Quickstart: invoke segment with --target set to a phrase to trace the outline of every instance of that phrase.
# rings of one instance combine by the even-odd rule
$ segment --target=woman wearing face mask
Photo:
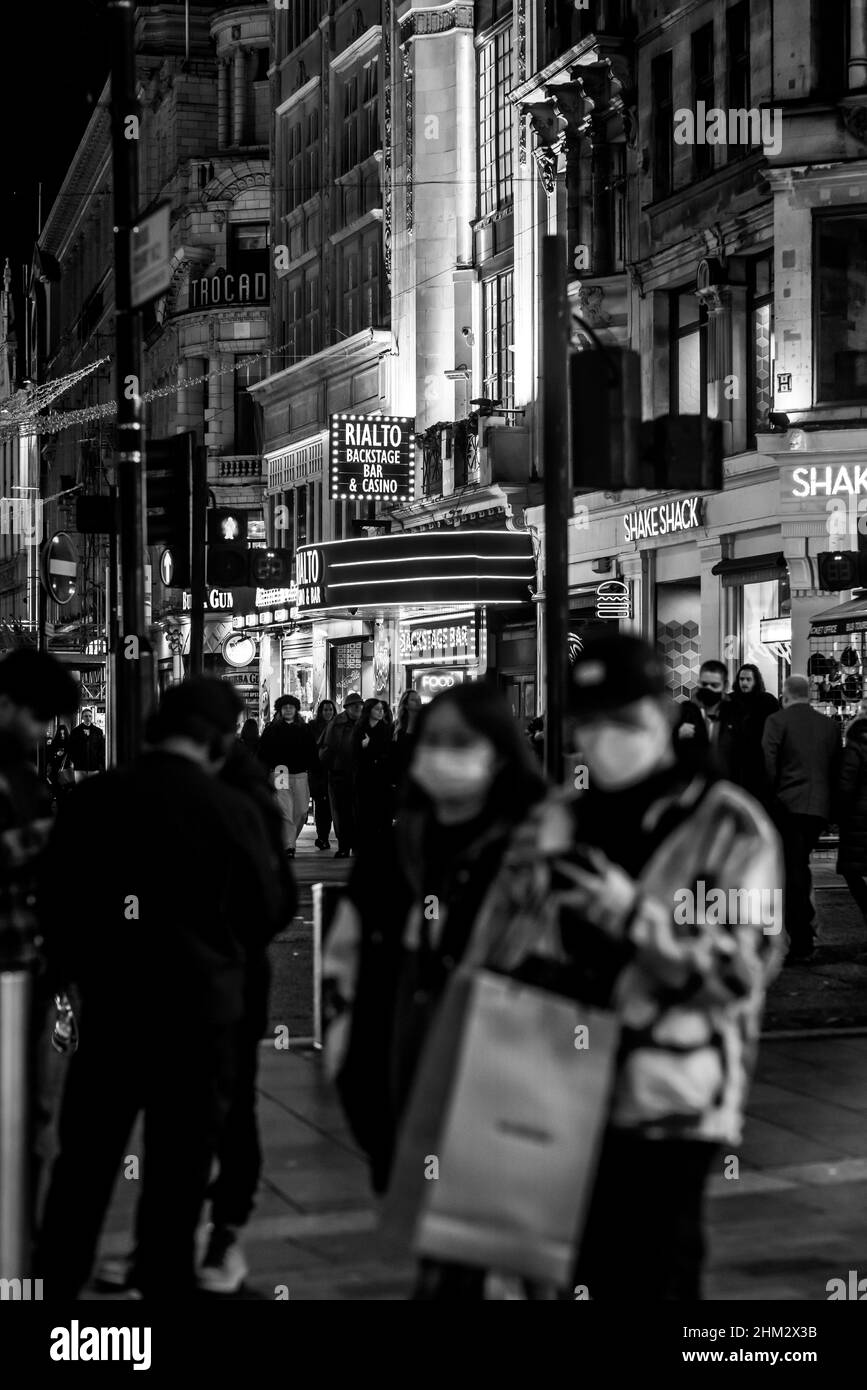
[[[700,1297],[703,1193],[709,1176],[731,1145],[738,1145],[766,987],[781,962],[783,872],[778,835],[759,804],[739,788],[678,760],[671,732],[678,713],[666,694],[664,669],[653,648],[636,637],[614,633],[589,639],[572,668],[572,699],[579,759],[585,770],[578,796],[567,804],[551,799],[515,841],[484,913],[507,922],[526,910],[526,866],[543,865],[571,989],[584,1003],[614,1011],[622,1024],[607,1129],[574,1276],[594,1300],[621,1301],[624,1269],[651,1298],[693,1300]]]
[[[755,664],[743,664],[737,672],[731,697],[731,743],[729,765],[729,777],[768,808],[775,799],[766,777],[764,756],[762,750],[762,738],[766,719],[780,708],[779,700],[766,691],[761,673]]]
[[[422,1045],[450,974],[461,959],[482,902],[500,866],[510,836],[532,806],[542,798],[545,785],[518,726],[502,696],[483,683],[468,683],[439,695],[420,713],[416,748],[392,839],[374,855],[360,856],[327,945],[325,969],[327,1009],[334,1021],[326,1037],[326,1058],[357,1140],[370,1156],[374,1189],[382,1193],[387,1186],[398,1118],[404,1108]],[[424,1272],[422,1298],[443,1284],[441,1269]],[[481,1275],[456,1270],[452,1281],[459,1289],[467,1279],[477,1298]]]
[[[355,778],[355,807],[358,836],[357,853],[364,853],[367,849],[378,850],[391,825],[394,811],[391,775],[391,756],[392,744],[390,727],[385,718],[386,706],[382,700],[368,699],[364,703],[361,715],[353,731]]]

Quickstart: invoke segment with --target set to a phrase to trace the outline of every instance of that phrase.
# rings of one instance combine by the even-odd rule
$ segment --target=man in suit
[[[815,912],[811,897],[810,855],[831,816],[831,799],[841,748],[838,726],[809,705],[809,681],[802,675],[791,675],[784,684],[781,710],[767,718],[762,741],[767,775],[776,799],[776,812],[784,848],[786,885],[785,890],[785,918],[790,942],[789,961],[808,961],[814,956]]]
[[[731,698],[727,693],[728,671],[723,662],[713,659],[704,662],[700,668],[698,685],[693,699],[680,705],[680,720],[676,733],[683,759],[699,767],[706,763],[718,774],[728,777],[732,760],[733,742],[733,714]]]

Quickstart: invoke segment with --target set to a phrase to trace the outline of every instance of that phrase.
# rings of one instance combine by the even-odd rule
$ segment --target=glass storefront
[[[700,625],[701,611],[701,589],[700,578],[673,581],[656,585],[656,641],[665,665],[668,690],[675,702],[691,698],[698,681],[698,673],[702,658]]]
[[[348,641],[335,641],[330,644],[330,691],[338,709],[342,709],[344,699],[351,691],[362,692],[362,668],[364,643],[358,639]]]

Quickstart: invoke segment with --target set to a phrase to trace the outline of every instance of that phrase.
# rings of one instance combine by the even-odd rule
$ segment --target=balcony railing
[[[440,422],[430,427],[419,437],[422,450],[422,495],[437,496],[444,493],[444,477],[452,476],[448,492],[479,482],[480,470],[478,415],[474,413],[466,419],[455,422]]]
[[[262,477],[262,461],[259,455],[234,455],[222,456],[213,460],[211,470],[218,480],[229,479],[247,479],[252,482],[259,481]]]

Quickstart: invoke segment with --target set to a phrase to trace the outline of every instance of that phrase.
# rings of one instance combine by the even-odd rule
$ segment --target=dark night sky
[[[21,266],[29,263],[37,231],[37,188],[43,182],[43,217],[47,214],[69,161],[79,142],[108,72],[103,0],[50,0],[47,5],[35,0],[4,6],[3,74],[0,78],[0,128],[4,133],[0,155],[0,268],[8,255],[12,266],[15,287],[21,286]]]

